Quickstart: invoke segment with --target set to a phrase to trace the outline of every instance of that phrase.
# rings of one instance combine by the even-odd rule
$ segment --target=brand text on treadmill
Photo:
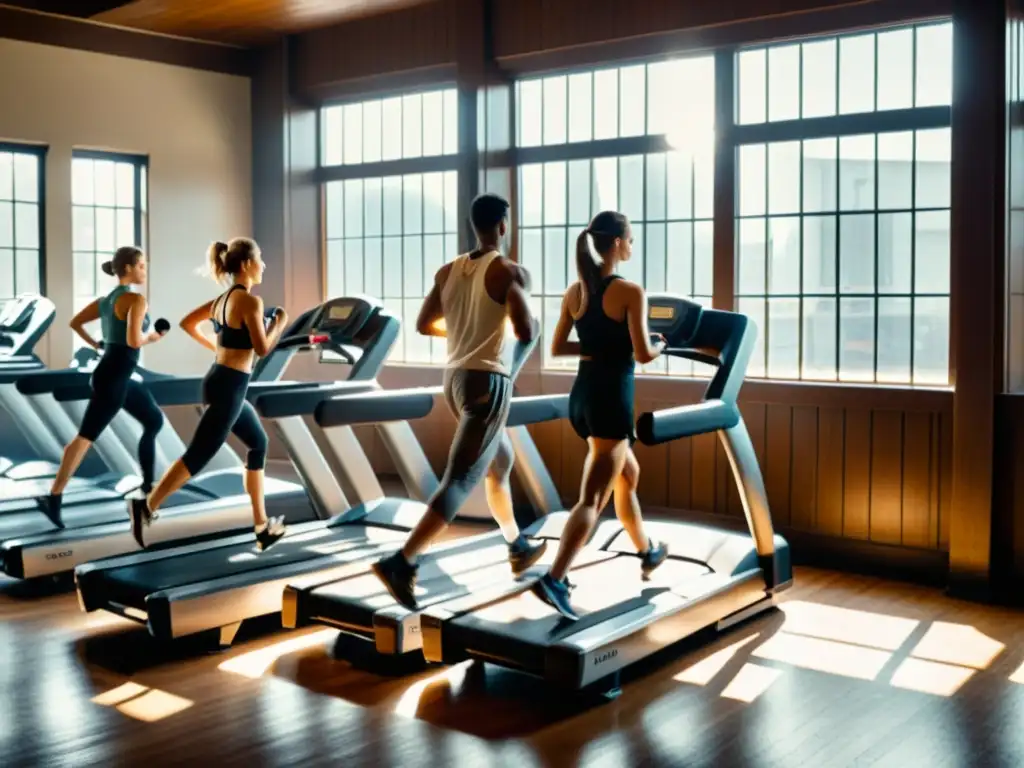
[[[615,658],[618,654],[617,650],[613,649],[613,650],[601,654],[594,657],[594,666],[599,665],[611,659]]]

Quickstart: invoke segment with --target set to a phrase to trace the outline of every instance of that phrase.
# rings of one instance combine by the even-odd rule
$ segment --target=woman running
[[[600,513],[614,491],[615,512],[641,557],[641,569],[645,578],[667,558],[667,548],[652,541],[645,532],[637,495],[639,467],[631,446],[635,440],[634,405],[634,362],[645,364],[657,359],[666,345],[663,338],[652,347],[647,320],[647,299],[643,288],[614,273],[618,264],[631,258],[633,237],[627,216],[610,210],[597,214],[577,239],[576,258],[579,280],[568,288],[563,298],[560,317],[551,341],[553,356],[579,355],[578,373],[570,394],[569,417],[574,430],[589,446],[579,497],[562,534],[559,551],[549,572],[540,579],[536,588],[538,595],[569,619],[577,619],[569,600],[569,586],[565,578],[573,562],[589,538]],[[575,327],[579,342],[568,341],[571,328]]]
[[[248,448],[244,486],[251,500],[258,549],[263,552],[286,533],[283,517],[267,520],[264,493],[264,476],[268,438],[252,405],[245,399],[255,357],[265,357],[275,346],[287,324],[287,314],[279,307],[266,327],[263,300],[251,293],[252,287],[262,282],[265,267],[258,244],[247,238],[235,238],[228,243],[218,242],[211,245],[208,253],[209,271],[219,283],[233,283],[225,293],[193,310],[180,323],[181,327],[199,343],[216,354],[216,359],[203,381],[203,399],[206,409],[184,455],[171,466],[146,498],[128,500],[133,533],[140,546],[144,547],[143,526],[149,526],[164,501],[204,468],[226,441],[229,433],[234,433]],[[214,343],[198,328],[205,320],[211,320],[218,340]]]
[[[92,394],[77,435],[65,447],[61,463],[48,495],[37,498],[39,509],[59,528],[63,528],[62,511],[63,491],[93,444],[123,407],[140,424],[143,430],[137,450],[144,491],[149,493],[154,477],[155,441],[163,425],[163,414],[146,388],[132,378],[138,363],[141,347],[159,340],[170,328],[166,321],[157,321],[155,330],[151,331],[146,297],[131,291],[131,286],[146,284],[147,266],[144,253],[135,246],[118,248],[112,260],[102,263],[101,268],[106,274],[117,277],[119,285],[106,296],[91,303],[71,319],[70,326],[87,344],[104,353],[91,376]],[[83,327],[97,319],[101,321],[103,341],[95,340]]]

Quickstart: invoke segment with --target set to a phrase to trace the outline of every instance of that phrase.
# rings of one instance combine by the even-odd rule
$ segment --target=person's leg
[[[655,543],[647,534],[641,512],[637,492],[640,470],[635,454],[630,447],[622,471],[616,480],[613,495],[616,516],[629,536],[637,551],[642,557],[642,570],[645,576],[649,575],[656,567],[663,563],[667,555],[667,546],[663,543]]]
[[[60,465],[52,483],[49,495],[36,498],[38,507],[56,527],[63,528],[62,511],[63,493],[68,482],[78,469],[93,444],[111,422],[125,402],[125,382],[113,377],[105,377],[101,368],[99,380],[94,373],[93,393],[87,406],[79,432],[65,447]]]
[[[124,409],[143,427],[138,446],[138,458],[143,480],[142,491],[147,494],[152,490],[155,470],[156,442],[157,437],[164,424],[164,416],[150,392],[141,384],[133,380],[128,383]]]
[[[589,451],[584,467],[579,500],[572,510],[561,536],[559,550],[551,569],[538,583],[538,595],[568,618],[577,618],[568,601],[568,589],[564,579],[573,562],[590,538],[600,513],[608,501],[616,480],[622,471],[628,449],[628,440],[612,440],[592,437],[588,439]]]
[[[448,526],[498,453],[501,435],[507,419],[511,390],[507,377],[480,371],[454,371],[446,377],[445,386],[448,403],[459,415],[459,422],[452,445],[445,473],[423,516],[410,534],[401,551],[376,563],[373,568],[395,599],[410,609],[416,609],[414,593],[417,559]],[[536,548],[522,547],[517,533],[514,543],[517,548],[526,548],[532,554]],[[510,554],[514,564],[527,556]]]
[[[514,451],[510,440],[504,430],[497,437],[497,448],[494,458],[489,464],[485,478],[485,489],[490,511],[496,521],[509,548],[509,559],[513,572],[518,576],[537,562],[543,555],[547,547],[547,541],[532,543],[521,532],[515,517],[511,490],[510,477],[514,462]]]
[[[243,397],[236,397],[233,387],[225,374],[210,373],[204,383],[204,400],[208,405],[201,418],[192,439],[183,456],[172,464],[146,497],[129,501],[129,513],[132,521],[133,533],[140,546],[145,546],[142,539],[142,528],[156,518],[156,513],[164,502],[204,468],[224,443],[240,411]]]
[[[244,485],[251,500],[255,532],[259,549],[263,552],[283,537],[286,531],[283,517],[278,517],[271,520],[267,519],[264,489],[264,476],[269,442],[265,431],[252,405],[245,401],[231,431],[248,447]]]

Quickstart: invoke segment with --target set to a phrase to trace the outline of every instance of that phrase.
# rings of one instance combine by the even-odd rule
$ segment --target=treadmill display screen
[[[329,307],[329,319],[334,320],[347,320],[350,316],[353,310],[353,304],[342,304],[340,305],[333,305]]]
[[[675,307],[668,305],[655,305],[650,307],[649,312],[649,318],[655,320],[660,320],[671,321],[675,315]]]

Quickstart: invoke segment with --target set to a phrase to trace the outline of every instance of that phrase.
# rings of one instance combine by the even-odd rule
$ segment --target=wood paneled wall
[[[457,55],[459,23],[457,2],[439,0],[322,29],[295,36],[296,49],[294,89],[308,99],[334,98],[347,93],[401,88],[405,79],[418,85],[452,78]]]

